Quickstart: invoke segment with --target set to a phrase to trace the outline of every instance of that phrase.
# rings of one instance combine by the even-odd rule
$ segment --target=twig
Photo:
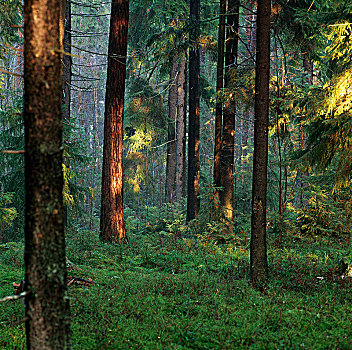
[[[1,299],[0,298],[0,303],[3,302],[11,300],[17,300],[22,298],[26,296],[31,292],[27,291],[24,291],[26,292],[23,292],[18,295],[13,295],[5,297]]]
[[[25,152],[25,150],[2,150],[1,152],[5,154],[24,154]]]

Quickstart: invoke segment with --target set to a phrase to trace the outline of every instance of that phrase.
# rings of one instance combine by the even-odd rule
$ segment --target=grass
[[[71,286],[69,290],[72,318],[72,333],[73,349],[352,349],[352,286],[349,280],[341,279],[335,272],[340,259],[350,255],[349,242],[336,239],[321,238],[317,240],[308,238],[297,241],[291,237],[284,238],[282,242],[269,240],[270,283],[261,291],[253,289],[248,282],[249,240],[241,238],[236,244],[219,246],[210,241],[177,238],[167,234],[132,235],[128,246],[101,245],[94,233],[86,231],[77,236],[68,237],[67,256],[78,268],[68,273],[87,278],[92,278],[95,283],[88,287]],[[0,349],[25,349],[24,323],[19,323],[24,316],[24,308],[20,301],[1,303],[0,316]],[[19,282],[23,277],[23,251],[18,243],[0,252],[0,297],[12,294],[12,282]]]

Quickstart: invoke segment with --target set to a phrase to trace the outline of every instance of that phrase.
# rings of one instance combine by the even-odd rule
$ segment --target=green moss
[[[340,278],[334,273],[339,259],[349,254],[348,243],[330,240],[316,242],[307,238],[294,243],[291,237],[285,238],[280,248],[274,248],[269,251],[270,283],[262,293],[253,289],[248,283],[248,245],[233,245],[221,246],[190,239],[185,240],[164,236],[131,236],[129,245],[120,246],[104,245],[95,240],[85,248],[71,240],[68,245],[68,258],[78,265],[70,274],[93,279],[95,283],[89,287],[70,286],[69,291],[72,317],[73,345],[74,349],[199,349],[269,349],[288,348],[303,349],[350,348],[350,343],[352,298],[351,283]],[[4,349],[25,348],[24,325],[12,325],[24,318],[24,308],[21,302],[6,302],[0,310],[0,347]],[[12,293],[12,282],[23,279],[22,255],[1,251],[0,278],[0,297]]]

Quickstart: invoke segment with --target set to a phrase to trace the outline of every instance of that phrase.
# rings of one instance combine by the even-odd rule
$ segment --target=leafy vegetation
[[[129,246],[114,246],[100,243],[96,233],[89,231],[69,234],[67,252],[71,264],[68,274],[92,279],[94,283],[89,286],[69,286],[69,292],[72,317],[73,349],[117,348],[172,349],[294,348],[299,349],[348,348],[350,344],[350,315],[352,307],[351,281],[340,277],[337,271],[338,262],[350,254],[349,239],[345,240],[327,237],[323,239],[284,236],[279,246],[273,235],[270,239],[269,261],[271,274],[270,282],[261,292],[248,285],[249,233],[238,234],[234,243],[224,245],[200,238],[179,238],[174,233],[158,232],[151,234],[131,234]],[[20,323],[24,314],[24,307],[20,301],[2,303],[0,314],[1,349],[25,349],[24,323]],[[12,293],[12,282],[23,279],[23,246],[19,244],[8,244],[0,247],[1,296]]]

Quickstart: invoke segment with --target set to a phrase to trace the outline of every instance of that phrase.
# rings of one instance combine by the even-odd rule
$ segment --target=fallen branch
[[[26,292],[23,292],[18,295],[13,295],[5,297],[1,299],[0,298],[0,303],[3,302],[13,300],[17,300],[22,298],[28,295],[29,293],[29,291],[24,291]]]
[[[24,154],[25,152],[25,150],[2,150],[1,152],[5,154]]]

